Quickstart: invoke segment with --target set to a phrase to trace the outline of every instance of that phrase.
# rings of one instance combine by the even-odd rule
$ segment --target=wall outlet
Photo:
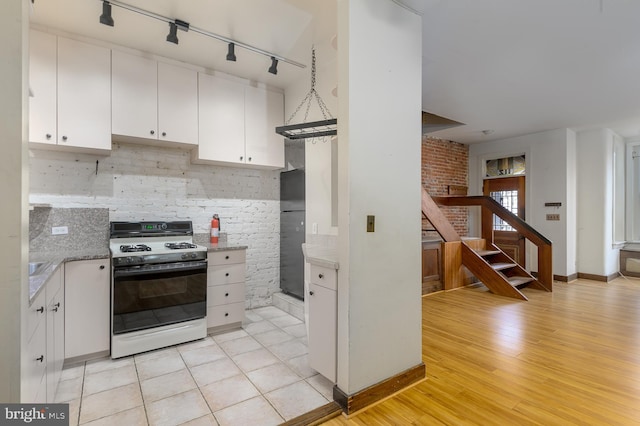
[[[316,223],[312,223],[312,234],[318,234],[318,224]]]
[[[549,221],[559,221],[560,219],[560,214],[547,214],[546,216],[546,220]]]
[[[52,235],[67,235],[68,233],[68,227],[66,226],[59,226],[57,227],[52,227]]]

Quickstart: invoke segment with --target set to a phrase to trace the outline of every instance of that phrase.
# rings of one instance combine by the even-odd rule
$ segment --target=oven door
[[[207,261],[195,261],[113,268],[113,335],[119,334],[206,317],[207,269]]]

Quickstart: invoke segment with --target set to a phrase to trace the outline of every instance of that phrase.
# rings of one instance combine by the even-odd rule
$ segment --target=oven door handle
[[[148,274],[160,274],[170,272],[177,272],[197,270],[201,270],[206,271],[207,265],[207,261],[202,262],[179,262],[170,264],[171,267],[154,268],[153,266],[145,268],[136,267],[116,268],[114,270],[114,277],[124,277]]]

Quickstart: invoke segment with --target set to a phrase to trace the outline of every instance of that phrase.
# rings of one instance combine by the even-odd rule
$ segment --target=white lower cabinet
[[[208,256],[207,289],[207,326],[209,332],[223,331],[233,328],[239,328],[244,320],[245,302],[246,250],[227,250],[210,252]]]
[[[26,366],[23,379],[24,390],[22,394],[22,402],[37,403],[50,403],[54,401],[56,389],[61,375],[64,358],[64,290],[64,267],[62,264],[52,275],[31,305],[27,317],[27,330],[28,336]]]
[[[98,259],[67,262],[65,269],[65,300],[66,304],[65,313],[65,359],[85,359],[107,355],[110,349],[110,274],[109,259]]]
[[[309,366],[331,381],[336,383],[337,347],[337,270],[311,264],[310,270],[311,276],[308,295],[309,301],[309,324],[308,347]]]

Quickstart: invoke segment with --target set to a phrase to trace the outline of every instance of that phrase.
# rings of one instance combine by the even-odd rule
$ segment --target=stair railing
[[[522,236],[536,245],[538,252],[538,264],[537,279],[539,283],[545,287],[548,291],[552,291],[553,284],[552,261],[552,242],[545,237],[523,220],[505,208],[492,198],[485,196],[433,196],[432,198],[438,205],[445,206],[450,206],[481,207],[481,229],[482,237],[486,242],[494,243],[493,232],[493,216],[494,214],[502,219],[518,232]]]

